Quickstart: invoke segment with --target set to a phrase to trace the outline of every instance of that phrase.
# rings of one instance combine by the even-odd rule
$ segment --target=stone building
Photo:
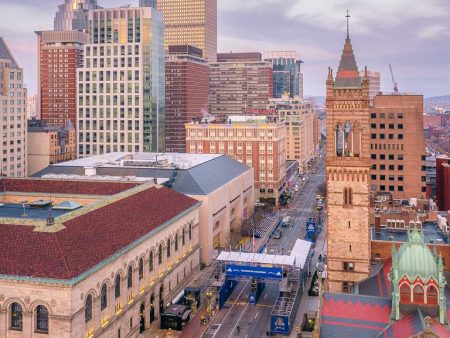
[[[2,260],[0,267],[0,336],[7,338],[30,337],[69,338],[102,337],[137,337],[157,319],[160,314],[184,287],[199,268],[199,202],[169,189],[152,183],[76,181],[70,180],[21,179],[1,179],[0,184],[1,189],[0,228],[0,244]]]
[[[367,75],[360,79],[350,39],[347,31],[347,36],[335,80],[330,67],[326,83],[327,93],[326,103],[327,109],[327,142],[326,171],[328,198],[327,210],[328,226],[327,242],[328,248],[328,280],[329,290],[333,292],[352,292],[354,283],[368,277],[370,266],[369,195],[370,189],[370,176],[369,103],[369,81]]]

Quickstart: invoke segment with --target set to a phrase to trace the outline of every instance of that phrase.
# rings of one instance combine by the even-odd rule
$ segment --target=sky
[[[450,0],[445,0],[282,0],[218,0],[218,52],[292,50],[300,52],[303,63],[305,95],[325,95],[325,82],[329,65],[336,71],[346,35],[346,9],[350,10],[350,34],[358,66],[362,70],[366,64],[370,70],[380,71],[382,75],[382,91],[392,91],[392,82],[389,69],[391,63],[400,91],[422,94],[427,96],[450,95]],[[30,96],[36,92],[36,39],[34,31],[53,29],[53,18],[58,6],[64,0],[0,0],[0,35],[4,37],[19,64],[24,68],[25,80]],[[113,7],[126,4],[137,5],[138,0],[98,0],[102,7]]]

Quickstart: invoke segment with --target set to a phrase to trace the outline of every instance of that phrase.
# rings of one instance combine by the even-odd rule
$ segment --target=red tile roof
[[[159,188],[151,187],[145,190],[107,205],[83,215],[69,220],[64,223],[65,229],[54,233],[34,232],[32,226],[4,224],[0,226],[0,274],[7,275],[28,276],[57,279],[71,279],[78,276],[160,226],[199,202],[167,188]],[[110,191],[115,188],[108,188],[105,184],[104,189]]]
[[[124,182],[105,182],[101,181],[61,180],[39,179],[15,179],[5,178],[0,180],[0,191],[29,192],[39,193],[68,194],[97,195],[113,195],[119,193],[137,186],[142,183]]]

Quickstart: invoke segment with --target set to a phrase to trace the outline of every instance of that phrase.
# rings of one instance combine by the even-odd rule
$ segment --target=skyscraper
[[[281,98],[284,94],[288,94],[291,97],[303,97],[303,75],[301,72],[301,65],[303,62],[300,58],[300,54],[294,51],[272,51],[263,53],[263,59],[272,62],[273,68],[273,98]]]
[[[209,107],[209,67],[206,60],[202,58],[202,51],[195,47],[183,45],[185,46],[169,46],[169,53],[166,58],[166,130],[165,134],[166,152],[185,152],[186,133],[184,124],[191,122],[196,117],[201,117],[208,113]]]
[[[77,78],[78,138],[78,153],[81,157],[114,151],[129,152],[163,151],[165,123],[164,118],[165,95],[164,78],[165,74],[163,37],[164,31],[161,13],[150,7],[133,8],[98,9],[89,12],[89,42],[84,48],[84,67],[79,69]]]
[[[49,126],[57,126],[64,127],[69,119],[74,127],[76,125],[76,76],[77,68],[81,67],[83,62],[83,45],[87,43],[88,37],[86,33],[79,31],[42,31],[36,33],[38,38],[37,42],[38,46],[38,92],[37,96],[38,108],[37,114]]]
[[[162,11],[165,29],[165,45],[166,51],[170,45],[190,45],[202,49],[205,58],[209,61],[215,61],[217,56],[217,0],[157,0],[157,9]]]
[[[97,0],[65,0],[64,4],[58,5],[58,10],[55,16],[54,21],[54,30],[61,31],[79,30],[86,31],[88,28],[88,11],[94,9],[100,8],[97,4]]]
[[[379,94],[381,90],[381,86],[380,81],[381,73],[377,71],[372,71],[368,70],[367,73],[369,81],[369,96],[372,103],[375,96]],[[364,71],[360,71],[359,73],[360,77],[363,77],[365,72]]]
[[[139,6],[142,7],[150,7],[157,8],[157,0],[139,0]]]
[[[2,155],[1,172],[1,176],[16,177],[23,177],[27,175],[26,160],[27,162],[26,141],[26,135],[27,121],[26,117],[27,97],[27,92],[23,85],[23,70],[17,63],[3,38],[0,36],[0,110],[3,121],[3,128],[0,137],[0,148]]]
[[[367,75],[360,78],[348,31],[347,36],[335,80],[330,67],[326,84],[327,95],[326,99],[327,113],[327,144],[326,169],[328,202],[327,207],[328,229],[327,237],[328,255],[328,282],[330,292],[352,292],[355,283],[368,277],[370,268],[370,235],[369,214],[370,172],[369,105],[369,81]]]
[[[217,55],[217,62],[210,63],[210,112],[214,115],[231,115],[253,113],[266,110],[268,99],[272,97],[273,84],[272,79],[272,64],[268,61],[262,61],[261,53],[253,52],[247,53],[221,53]]]

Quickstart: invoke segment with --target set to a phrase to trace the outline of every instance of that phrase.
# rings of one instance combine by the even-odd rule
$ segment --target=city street
[[[256,305],[248,304],[249,282],[240,282],[231,295],[225,307],[216,315],[203,335],[204,338],[221,337],[242,337],[246,338],[267,336],[265,335],[270,329],[270,314],[274,303],[278,295],[278,284],[267,284]],[[267,253],[278,253],[289,254],[297,238],[304,239],[306,231],[305,223],[308,217],[312,216],[316,205],[316,196],[318,187],[324,180],[324,158],[322,157],[318,162],[317,169],[313,169],[313,173],[304,175],[308,178],[302,187],[299,180],[299,190],[295,195],[288,208],[280,211],[280,216],[290,216],[293,223],[293,227],[281,228],[282,232],[281,239],[269,239],[267,246]],[[321,253],[323,246],[323,242],[325,230],[323,228],[320,238],[320,246],[316,251],[315,258]],[[307,297],[307,287],[305,293],[302,297]],[[297,321],[294,326],[302,324]],[[297,318],[301,318],[301,314],[297,314]]]

